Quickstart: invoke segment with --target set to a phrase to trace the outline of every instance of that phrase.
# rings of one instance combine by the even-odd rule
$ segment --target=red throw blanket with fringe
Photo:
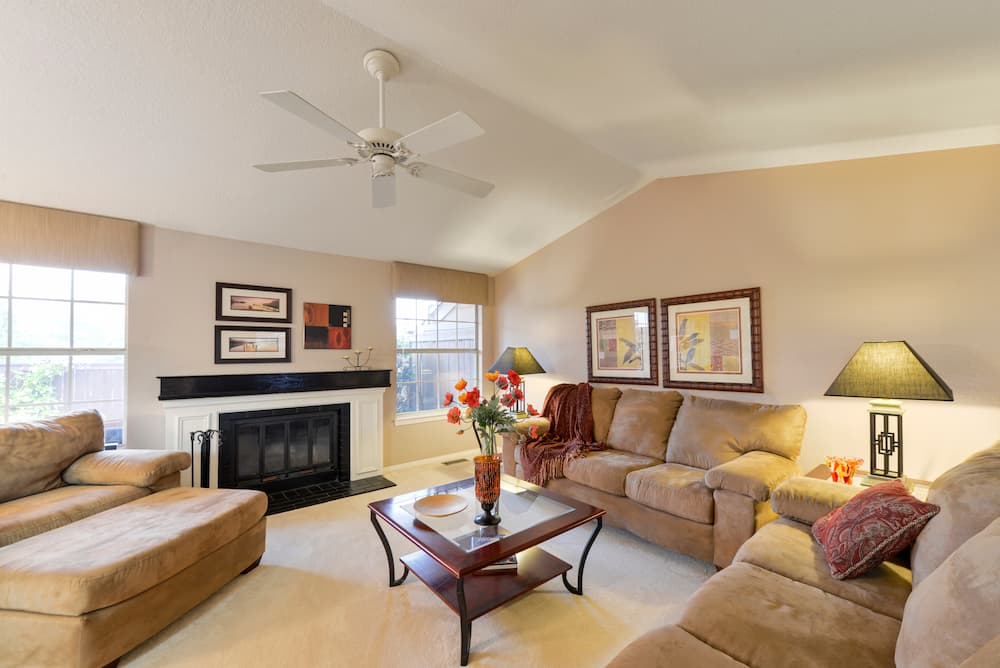
[[[520,449],[520,462],[525,479],[534,484],[543,485],[552,478],[563,477],[564,463],[589,451],[604,449],[603,445],[596,443],[594,437],[594,425],[591,401],[591,387],[587,382],[577,384],[559,384],[549,390],[543,407],[542,416],[550,419],[550,430],[538,439],[526,441]]]

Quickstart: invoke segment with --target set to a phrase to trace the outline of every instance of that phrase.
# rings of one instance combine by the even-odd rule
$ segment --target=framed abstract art
[[[306,302],[304,306],[304,349],[350,349],[352,344],[351,329],[351,306],[334,305]]]
[[[589,382],[657,385],[658,381],[656,310],[656,299],[641,300],[593,306],[586,308],[588,371]]]
[[[661,317],[664,370],[663,386],[674,388],[751,392],[763,392],[760,294],[760,288],[745,289],[661,299]]]

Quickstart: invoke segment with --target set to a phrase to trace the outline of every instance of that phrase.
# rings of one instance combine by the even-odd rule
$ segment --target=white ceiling
[[[129,218],[170,228],[355,256],[408,261],[496,273],[560,236],[654,177],[1000,142],[1000,4],[994,0],[891,0],[842,2],[630,0],[456,2],[448,0],[2,0],[0,18],[0,198]],[[365,50],[386,47],[400,57],[403,72],[389,84],[387,125],[405,133],[462,108],[486,129],[486,136],[428,157],[427,161],[497,183],[496,190],[483,201],[400,176],[397,208],[372,210],[364,166],[266,175],[249,167],[253,163],[351,155],[346,146],[259,98],[257,91],[291,88],[355,130],[377,124],[377,87],[360,65]]]

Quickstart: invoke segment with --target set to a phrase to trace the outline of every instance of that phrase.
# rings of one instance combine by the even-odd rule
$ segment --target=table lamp
[[[507,347],[493,365],[489,368],[490,372],[499,372],[505,375],[509,370],[513,370],[522,376],[530,374],[545,373],[545,371],[529,350],[525,347]],[[515,411],[520,415],[525,414],[524,381],[523,378],[520,387],[522,391],[522,398],[515,403]]]
[[[953,392],[931,367],[904,341],[863,342],[826,392],[824,396],[863,397],[872,399],[868,410],[870,417],[870,475],[861,483],[867,485],[903,477],[903,460],[902,399],[953,401]]]

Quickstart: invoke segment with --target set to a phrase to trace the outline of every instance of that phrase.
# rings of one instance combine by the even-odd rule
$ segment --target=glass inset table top
[[[421,514],[414,509],[415,501],[430,495],[428,489],[394,498],[394,504],[465,551],[470,552],[544,522],[571,512],[573,508],[555,500],[519,486],[505,479],[501,483],[501,492],[496,512],[501,516],[500,526],[486,527],[475,524],[474,517],[483,511],[475,497],[473,479],[466,479],[453,484],[436,487],[434,493],[439,494],[448,493],[458,495],[468,500],[468,505],[463,511],[444,517],[434,517]]]

